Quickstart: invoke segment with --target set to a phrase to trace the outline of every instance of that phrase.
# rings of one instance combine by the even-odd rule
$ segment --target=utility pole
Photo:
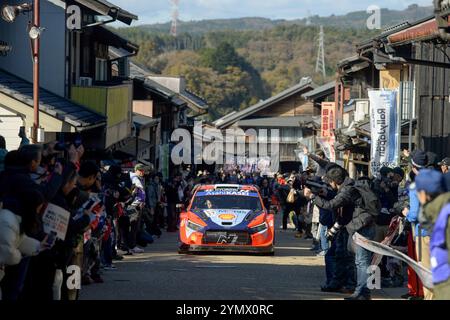
[[[318,41],[318,52],[315,71],[317,73],[322,73],[324,80],[326,76],[325,51],[324,44],[324,33],[323,26],[320,26],[320,31]]]
[[[34,113],[34,121],[32,133],[32,139],[34,143],[38,142],[39,116],[39,96],[40,80],[39,69],[40,47],[40,37],[32,38],[33,64],[33,91]],[[39,29],[40,27],[40,0],[33,0],[33,26]]]
[[[177,26],[178,28],[179,10],[179,0],[171,0],[172,6],[172,21],[170,34],[175,37],[177,37],[178,33]]]

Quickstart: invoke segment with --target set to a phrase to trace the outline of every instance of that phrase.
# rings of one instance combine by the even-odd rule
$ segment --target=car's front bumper
[[[223,252],[238,253],[261,254],[270,254],[274,253],[274,246],[272,245],[264,247],[246,245],[248,246],[228,245],[189,245],[183,244],[180,248],[180,253],[198,253],[202,252],[217,253]]]

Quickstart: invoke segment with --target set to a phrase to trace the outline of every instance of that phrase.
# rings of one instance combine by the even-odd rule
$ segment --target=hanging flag
[[[382,167],[397,167],[399,158],[399,133],[397,103],[397,90],[369,90],[370,108],[371,138],[371,171],[374,176],[378,176],[379,172]]]

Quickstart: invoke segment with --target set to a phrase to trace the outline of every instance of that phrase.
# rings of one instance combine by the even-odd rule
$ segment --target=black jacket
[[[1,173],[0,182],[0,196],[9,195],[15,196],[28,189],[36,189],[40,191],[48,202],[51,202],[54,197],[55,197],[63,182],[63,177],[58,174],[53,174],[49,182],[41,184],[36,184],[30,176],[29,172],[22,168],[10,168]]]
[[[369,210],[371,203],[365,205],[360,191],[362,185],[355,186],[355,182],[351,179],[347,177],[335,197],[331,200],[327,200],[321,197],[315,197],[313,203],[320,208],[328,210],[336,210],[336,221],[341,225],[345,226],[350,235],[365,227],[373,224],[376,218],[375,215],[379,212],[371,212],[374,210]],[[374,199],[377,200],[371,191],[371,196],[370,200]]]
[[[325,198],[318,196],[314,197],[313,203],[320,208],[330,211],[337,211],[336,220],[340,225],[345,225],[349,224],[352,219],[355,208],[355,204],[360,197],[359,193],[357,191],[354,187],[354,181],[348,177],[347,177],[338,192],[334,198],[330,200],[326,200]]]

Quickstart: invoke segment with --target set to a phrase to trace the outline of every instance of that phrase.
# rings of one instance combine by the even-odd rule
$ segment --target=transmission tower
[[[306,26],[310,26],[312,25],[311,16],[311,11],[309,10],[307,11]]]
[[[318,52],[316,64],[316,73],[321,73],[325,79],[326,75],[326,69],[325,58],[324,37],[324,33],[323,26],[320,26],[320,31],[318,41]]]
[[[179,16],[179,0],[170,0],[172,4],[172,19],[171,30],[170,32],[172,36],[177,37],[178,32],[177,31]]]

